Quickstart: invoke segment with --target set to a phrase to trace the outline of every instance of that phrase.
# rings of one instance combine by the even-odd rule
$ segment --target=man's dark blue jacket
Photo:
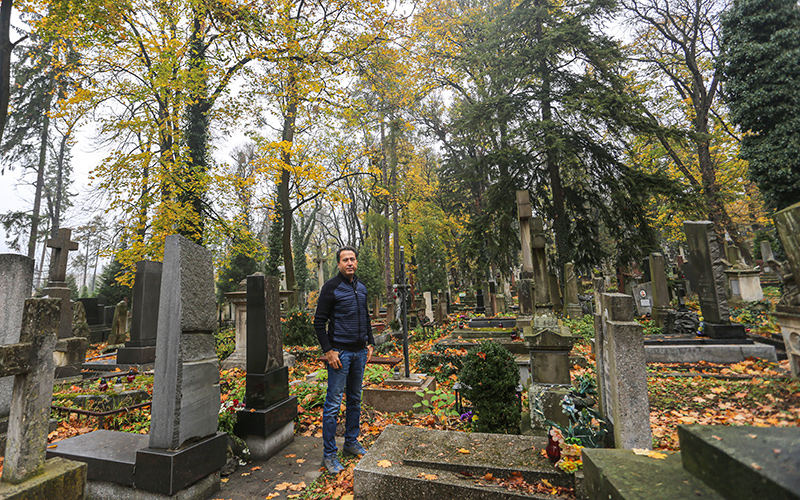
[[[374,344],[368,309],[367,290],[365,285],[354,276],[352,283],[340,272],[337,276],[327,281],[321,289],[314,319],[314,328],[324,353],[332,349],[355,351],[362,349],[368,344]]]

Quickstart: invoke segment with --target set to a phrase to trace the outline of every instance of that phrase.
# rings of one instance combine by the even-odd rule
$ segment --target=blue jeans
[[[326,398],[323,409],[323,432],[324,456],[336,455],[338,449],[335,442],[335,436],[337,425],[337,419],[342,401],[343,395],[346,391],[346,412],[345,445],[355,444],[359,435],[361,398],[363,378],[367,357],[367,349],[365,348],[357,352],[343,350],[338,352],[342,367],[338,370],[327,366],[328,381]]]

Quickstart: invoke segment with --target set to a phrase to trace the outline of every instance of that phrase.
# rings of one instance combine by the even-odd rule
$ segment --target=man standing
[[[337,264],[339,274],[325,283],[320,292],[314,322],[315,331],[327,361],[328,383],[326,398],[323,410],[323,464],[329,472],[335,474],[345,469],[338,460],[335,439],[337,420],[343,395],[346,391],[346,418],[344,452],[354,455],[364,455],[366,451],[357,439],[359,435],[362,385],[365,366],[373,354],[374,344],[369,315],[366,286],[358,280],[355,274],[357,267],[357,250],[351,246],[344,246],[337,251]]]

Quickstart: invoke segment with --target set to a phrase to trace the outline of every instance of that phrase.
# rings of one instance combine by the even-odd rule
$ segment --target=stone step
[[[723,496],[682,468],[680,452],[670,454],[664,459],[658,459],[647,456],[637,455],[632,450],[610,449],[596,449],[584,448],[583,453],[583,462],[585,483],[588,497],[593,500],[684,500],[688,499],[707,500],[723,500]]]
[[[788,358],[785,349],[785,345],[782,337],[780,334],[772,333],[770,337],[765,337],[758,335],[749,334],[747,337],[757,343],[773,346],[775,349],[777,360],[784,360]]]
[[[786,428],[738,426],[734,427],[693,425],[689,426],[679,426],[678,431],[682,454],[683,468],[713,488],[728,500],[747,500],[756,498],[800,500],[800,429],[793,427]]]

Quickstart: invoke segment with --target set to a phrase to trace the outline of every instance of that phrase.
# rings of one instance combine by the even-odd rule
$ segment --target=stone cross
[[[50,282],[65,282],[66,278],[68,255],[69,251],[73,251],[77,250],[79,246],[77,242],[71,241],[71,229],[63,228],[58,231],[56,238],[52,238],[47,241],[47,247],[52,249],[50,262],[49,279]]]
[[[220,403],[219,367],[215,351],[216,305],[212,256],[208,250],[181,236],[171,235],[166,238],[165,244],[158,319],[154,384],[149,443],[150,448],[174,450],[193,440],[216,435]]]
[[[18,343],[22,322],[25,300],[30,297],[32,288],[34,268],[34,260],[23,255],[13,254],[0,254],[0,311],[0,345],[13,344]],[[12,388],[13,384],[13,377],[0,378],[0,420],[5,420],[9,414]]]
[[[604,293],[602,300],[602,319],[607,352],[604,378],[610,382],[604,387],[608,392],[608,398],[603,399],[611,407],[606,407],[604,413],[613,415],[613,423],[615,447],[625,449],[641,448],[652,449],[652,437],[649,417],[650,411],[647,387],[647,379],[643,332],[642,326],[633,319],[633,300],[631,296],[617,293]]]
[[[11,484],[19,484],[44,472],[50,409],[54,376],[54,364],[53,355],[60,315],[60,301],[56,299],[26,299],[24,307],[24,313],[21,317],[21,330],[18,344],[0,346],[0,377],[14,376],[14,388],[11,402],[2,481]]]

